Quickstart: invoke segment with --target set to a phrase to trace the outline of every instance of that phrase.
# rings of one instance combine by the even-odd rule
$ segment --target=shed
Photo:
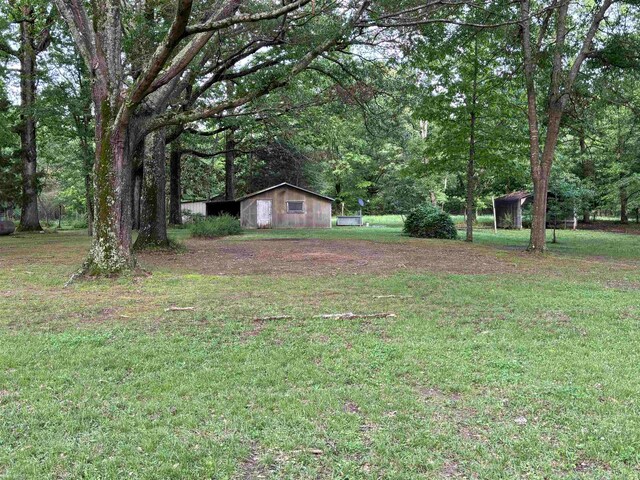
[[[207,212],[206,203],[207,205],[207,200],[194,200],[196,201],[185,202],[181,202],[181,212],[189,212],[193,214],[198,214],[206,216]]]
[[[516,191],[495,199],[495,205],[496,223],[498,228],[513,228],[522,229],[522,212],[523,206],[532,201],[533,195],[525,191]]]
[[[182,212],[188,211],[192,213],[200,214],[207,217],[224,215],[225,214],[237,217],[239,216],[239,202],[235,200],[228,201],[221,195],[207,200],[200,200],[188,202],[181,202],[181,208]]]
[[[242,227],[247,228],[331,228],[332,203],[334,199],[300,187],[285,182],[256,192],[237,199],[240,204],[240,218]]]

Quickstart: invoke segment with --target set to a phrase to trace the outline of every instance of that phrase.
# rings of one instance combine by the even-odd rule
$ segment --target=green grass
[[[509,274],[458,275],[404,270],[382,275],[290,276],[223,276],[153,270],[151,274],[76,283],[65,290],[61,287],[82,259],[89,240],[77,231],[0,238],[0,477],[5,478],[273,478],[426,478],[475,477],[485,479],[542,478],[634,479],[640,477],[640,272],[640,236],[565,231],[540,269]],[[421,242],[403,237],[394,219],[382,219],[393,227],[255,231],[225,241],[230,245],[270,238],[311,238],[392,242]],[[476,231],[477,254],[519,259],[528,231]],[[396,318],[341,320],[316,318],[319,313],[349,312],[395,312]],[[289,319],[255,322],[253,317],[291,315]],[[170,305],[195,307],[194,311],[164,311]],[[173,230],[172,237],[184,240],[189,231]]]

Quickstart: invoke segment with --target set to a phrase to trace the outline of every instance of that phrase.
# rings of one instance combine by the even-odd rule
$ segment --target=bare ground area
[[[609,221],[597,221],[589,223],[579,223],[579,230],[587,230],[600,231],[612,233],[629,234],[633,234],[640,235],[640,224],[633,222],[627,224],[623,224],[619,222]]]
[[[143,265],[174,270],[192,271],[203,274],[226,275],[253,275],[257,274],[272,275],[329,275],[341,273],[368,273],[385,274],[402,270],[462,274],[491,274],[527,271],[532,267],[530,260],[523,255],[513,252],[501,255],[494,250],[486,247],[465,244],[461,242],[442,242],[423,240],[411,240],[395,243],[386,243],[363,240],[283,239],[271,239],[243,241],[225,239],[217,240],[189,239],[185,241],[187,253],[171,254],[156,252],[144,253],[138,256]]]

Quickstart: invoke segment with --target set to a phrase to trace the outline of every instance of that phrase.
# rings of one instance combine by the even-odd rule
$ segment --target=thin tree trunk
[[[584,130],[580,128],[579,137],[579,141],[580,149],[582,160],[582,178],[586,180],[590,180],[594,175],[594,165],[592,159],[587,155],[587,151]],[[583,209],[583,223],[590,223],[590,210],[589,205],[585,205]]]
[[[620,210],[620,222],[623,224],[628,224],[629,222],[628,214],[627,210],[628,200],[628,196],[626,187],[622,186],[619,190],[620,202],[621,207]]]
[[[466,242],[473,242],[473,231],[475,198],[475,137],[476,117],[477,95],[478,61],[478,40],[476,34],[474,44],[474,64],[472,88],[472,94],[470,114],[469,155],[467,165],[466,214]]]
[[[140,249],[151,247],[164,247],[169,245],[167,233],[166,210],[166,160],[165,155],[166,145],[164,128],[150,133],[145,140],[141,206],[139,235],[133,248]]]
[[[170,162],[170,206],[169,223],[175,225],[182,225],[181,199],[181,160],[182,154],[180,142],[176,139],[171,143]]]
[[[19,230],[24,231],[41,231],[38,212],[37,161],[36,136],[36,120],[34,116],[36,89],[36,59],[37,53],[33,44],[34,40],[31,31],[32,26],[29,20],[33,13],[31,7],[25,7],[22,12],[25,18],[20,24],[21,47],[20,52],[20,80],[21,98],[20,121],[19,129],[21,144],[22,180],[21,216]]]
[[[230,129],[226,131],[225,138],[225,200],[232,201],[235,197],[235,150],[236,146],[235,135],[235,129]]]

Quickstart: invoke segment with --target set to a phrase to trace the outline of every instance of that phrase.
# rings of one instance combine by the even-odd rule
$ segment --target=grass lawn
[[[529,232],[478,230],[474,246],[460,241],[413,240],[401,235],[399,219],[369,219],[376,227],[262,231],[216,240],[189,240],[187,230],[174,230],[171,235],[187,244],[185,254],[141,254],[142,272],[120,278],[83,281],[64,289],[63,284],[83,260],[89,241],[81,231],[0,237],[0,478],[276,478],[307,479],[325,478],[640,479],[640,235],[562,230],[550,254],[538,260],[522,252]],[[344,312],[396,314],[388,318],[328,319],[318,315]],[[170,307],[193,307],[176,312]]]

